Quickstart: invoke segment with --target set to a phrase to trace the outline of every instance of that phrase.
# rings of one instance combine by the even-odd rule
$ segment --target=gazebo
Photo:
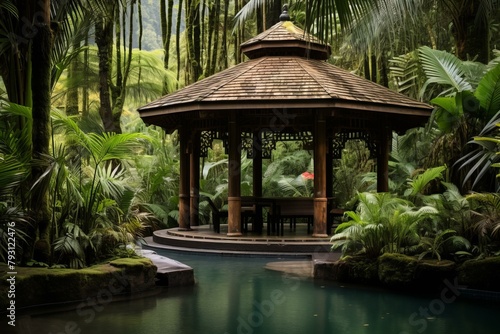
[[[228,174],[228,237],[242,236],[241,218],[242,199],[240,189],[241,177],[241,150],[245,149],[253,162],[253,198],[257,200],[262,197],[262,159],[269,158],[277,141],[299,140],[314,151],[313,237],[327,237],[328,202],[332,194],[332,161],[340,156],[346,141],[359,138],[367,143],[371,153],[377,160],[377,190],[383,192],[388,190],[388,163],[392,131],[403,132],[410,128],[423,125],[429,118],[432,108],[427,104],[416,101],[330,64],[326,61],[330,56],[332,48],[294,25],[284,11],[280,18],[281,21],[257,36],[241,44],[241,51],[250,59],[186,87],[139,108],[140,117],[148,124],[155,124],[170,132],[178,129],[180,148],[179,230],[187,230],[198,224],[200,157],[205,156],[214,139],[222,139],[228,152],[229,169]]]

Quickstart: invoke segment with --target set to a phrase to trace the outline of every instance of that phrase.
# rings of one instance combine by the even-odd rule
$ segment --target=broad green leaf
[[[487,114],[483,116],[488,119],[498,112],[500,109],[500,63],[494,67],[494,68],[487,72],[480,82],[475,92],[475,95],[480,102],[482,108]]]

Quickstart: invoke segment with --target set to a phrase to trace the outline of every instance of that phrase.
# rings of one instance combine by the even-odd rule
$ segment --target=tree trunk
[[[32,40],[32,70],[33,78],[37,79],[31,81],[31,85],[33,100],[32,116],[33,120],[32,135],[32,157],[33,161],[43,161],[45,156],[49,154],[50,130],[51,86],[51,62],[52,32],[50,26],[50,0],[42,0],[36,1],[32,0],[33,6],[36,10],[38,17],[33,19],[35,23],[37,31]],[[35,188],[31,200],[31,209],[38,226],[38,239],[35,244],[35,249],[34,258],[39,261],[46,262],[50,262],[51,246],[51,218],[49,196],[48,182],[40,182]],[[35,163],[32,168],[32,180],[33,184],[42,177],[47,166],[43,164]]]
[[[206,50],[208,50],[207,55],[207,59],[205,67],[204,77],[207,77],[213,74],[211,67],[212,60],[212,53],[209,51],[214,49],[215,47],[213,45],[213,41],[215,26],[214,21],[215,23],[215,17],[217,14],[214,8],[210,7],[209,11],[208,22],[208,31],[207,46]]]
[[[99,113],[106,132],[117,132],[113,121],[113,117],[111,105],[110,88],[109,77],[110,79],[110,73],[111,55],[113,39],[113,20],[103,16],[99,16],[95,25],[95,40],[98,47],[99,69],[99,90],[100,102]],[[108,13],[113,13],[114,9],[114,5],[108,5]]]
[[[265,31],[265,6],[260,6],[262,7],[258,7],[256,11],[256,16],[257,34],[263,33],[261,32]],[[244,27],[242,27],[243,32],[244,31]]]
[[[377,67],[377,58],[375,54],[372,54],[371,57],[370,61],[371,65],[371,81],[377,83],[377,72],[378,74]]]
[[[197,0],[186,0],[186,35],[187,57],[188,69],[187,73],[186,84],[189,84],[197,81],[201,74],[200,55],[199,45],[200,41],[199,30],[199,16],[198,14],[199,8],[196,4]]]
[[[142,4],[141,0],[137,0],[138,12],[139,33],[138,40],[138,48],[141,52],[142,51],[142,47],[143,29],[143,25]],[[138,82],[140,85],[142,73],[142,69],[140,53],[139,52],[138,64],[139,68],[138,69]],[[141,90],[139,90],[139,97],[141,94]]]
[[[278,22],[279,22],[279,18],[282,12],[282,9],[281,0],[275,0],[268,4],[268,6],[266,16],[266,27],[264,28],[268,29]]]
[[[370,80],[371,78],[370,66],[369,59],[370,59],[368,53],[366,53],[364,57],[364,67],[363,65],[364,72],[364,76],[366,80]]]
[[[88,29],[87,32],[84,43],[85,48],[83,52],[83,65],[84,85],[82,95],[82,118],[85,118],[89,116],[89,60],[89,55],[88,46],[89,44]]]
[[[240,47],[240,42],[241,44],[244,28],[244,26],[240,26],[237,30],[234,40],[234,45],[235,63],[238,64],[242,62],[242,55]],[[243,5],[242,4],[242,0],[237,0],[236,3],[235,9],[234,16],[240,11]]]
[[[388,64],[385,51],[384,53],[383,51],[381,54],[380,64],[381,62],[380,80],[382,85],[388,88],[389,88],[389,77],[388,79],[389,71]]]
[[[130,2],[129,21],[129,26],[128,30],[129,34],[128,39],[128,47],[125,42],[126,38],[125,29],[123,29],[123,38],[124,50],[129,50],[124,60],[125,64],[123,66],[121,58],[118,62],[118,50],[122,47],[117,44],[117,73],[120,68],[120,77],[117,76],[117,81],[114,90],[117,97],[113,97],[112,103],[113,123],[114,121],[115,132],[121,133],[120,120],[126,97],[126,88],[131,67],[133,44],[133,36],[134,28],[133,24],[134,18],[134,2]],[[122,13],[122,21],[125,26],[126,8],[123,8]],[[119,15],[117,12],[117,18]]]
[[[179,0],[179,6],[176,24],[176,46],[177,66],[177,83],[179,82],[180,78],[181,64],[180,43],[180,28],[182,16],[182,12],[183,0]]]
[[[21,105],[31,107],[32,102],[30,82],[31,84],[31,41],[38,29],[34,26],[29,25],[23,20],[19,20],[12,15],[8,17],[2,18],[2,20],[8,20],[7,27],[11,24],[13,32],[9,37],[14,39],[11,43],[10,50],[0,54],[0,74],[3,80],[9,101]],[[29,18],[33,18],[33,11],[34,1],[19,1],[16,3],[18,18],[27,18],[27,22],[30,22]]]
[[[115,57],[116,61],[115,65],[116,79],[115,83],[113,83],[110,75],[111,101],[111,108],[113,109],[115,105],[116,101],[119,97],[122,89],[123,76],[122,69],[122,55],[121,51],[122,35],[122,24],[125,25],[125,9],[120,11],[122,5],[118,4],[115,9],[114,17],[115,33]],[[125,29],[123,29],[123,34],[125,34]],[[125,36],[123,36],[123,41],[125,41]],[[123,20],[121,20],[121,15],[123,16]]]
[[[217,69],[218,52],[219,48],[219,35],[220,17],[219,12],[220,14],[220,0],[215,0],[215,5],[214,10],[215,14],[214,21],[214,38],[212,51],[213,51],[211,58],[210,72],[211,74],[216,73]]]
[[[168,19],[167,34],[165,44],[165,69],[168,69],[169,57],[170,43],[172,36],[173,13],[173,11],[174,4],[173,0],[169,0],[168,3],[168,13],[167,15]],[[166,90],[165,88],[165,92],[166,94]]]
[[[80,70],[80,61],[79,57],[75,57],[71,62],[68,69],[68,82],[69,86],[66,101],[66,115],[79,115],[79,104],[78,83],[76,78],[79,76]],[[75,42],[72,46],[74,50],[80,48],[79,42]]]
[[[168,24],[172,21],[167,21],[167,6],[166,4],[167,0],[160,0],[160,22],[161,30],[162,42],[163,48],[165,52],[164,61],[164,68],[168,70],[168,59],[167,57],[168,51],[166,47],[167,43],[167,30]]]
[[[223,32],[221,44],[221,57],[224,63],[224,69],[226,69],[229,67],[228,60],[228,53],[227,36],[227,32],[230,27],[229,28],[228,23],[229,7],[230,3],[229,0],[224,0],[224,9],[223,28]]]
[[[173,7],[174,5],[173,0],[161,0],[161,20],[162,36],[162,40],[164,52],[164,68],[167,69],[169,68],[169,55],[170,43],[172,35],[173,11]],[[163,90],[162,94],[167,94],[167,85],[165,81]]]

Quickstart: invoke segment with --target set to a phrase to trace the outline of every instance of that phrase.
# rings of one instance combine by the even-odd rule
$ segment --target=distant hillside
[[[142,0],[143,33],[142,44],[142,48],[145,50],[153,50],[162,48],[161,28],[160,23],[161,23],[160,16],[160,1],[164,0]],[[175,33],[178,9],[178,0],[174,0],[173,21],[173,35]],[[139,31],[138,22],[136,22],[134,29],[133,47],[138,48],[138,37]],[[184,19],[181,23],[180,31],[182,32],[185,28]]]

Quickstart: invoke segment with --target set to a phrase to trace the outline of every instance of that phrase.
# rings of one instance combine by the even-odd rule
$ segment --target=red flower
[[[306,171],[307,172],[304,172],[300,175],[306,179],[314,179],[314,174]]]

